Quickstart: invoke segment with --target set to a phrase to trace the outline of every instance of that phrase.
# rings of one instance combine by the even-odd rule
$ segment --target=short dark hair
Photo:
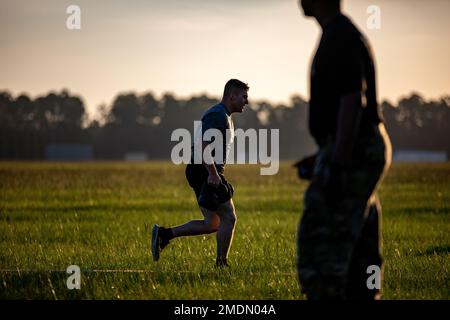
[[[226,84],[224,90],[224,96],[228,96],[230,92],[237,89],[242,90],[248,90],[249,88],[249,86],[245,83],[239,80],[235,79],[230,79]]]
[[[341,1],[342,0],[326,0],[325,3],[327,3],[329,5],[336,6],[340,7]]]

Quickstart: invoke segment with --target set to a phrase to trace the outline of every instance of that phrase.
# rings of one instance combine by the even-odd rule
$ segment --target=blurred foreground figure
[[[315,18],[322,29],[322,36],[311,66],[310,91],[309,131],[320,148],[316,156],[306,158],[296,164],[301,179],[312,179],[304,198],[304,213],[298,229],[297,239],[298,243],[297,262],[298,274],[302,290],[310,300],[339,299],[376,299],[380,297],[380,289],[366,284],[374,272],[368,272],[369,265],[380,270],[379,277],[381,282],[382,272],[381,239],[380,235],[381,207],[375,192],[391,161],[391,147],[376,98],[375,70],[371,51],[367,41],[349,19],[341,13],[340,0],[300,0],[305,16]]]

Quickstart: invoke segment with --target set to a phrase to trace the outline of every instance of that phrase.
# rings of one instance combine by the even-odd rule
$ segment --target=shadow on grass
[[[124,293],[138,292],[134,298],[142,298],[140,294],[145,293],[155,284],[164,286],[169,285],[182,286],[200,284],[204,281],[207,282],[215,281],[219,283],[226,283],[230,278],[230,273],[225,270],[213,270],[209,272],[193,273],[195,272],[122,272],[107,273],[101,272],[82,272],[81,277],[81,290],[68,290],[66,282],[70,275],[63,271],[36,271],[29,272],[25,271],[20,273],[14,272],[4,272],[0,273],[0,300],[29,299],[56,300],[89,299],[114,299],[119,295],[123,296]],[[156,295],[155,298],[161,298]]]
[[[92,213],[96,214],[98,213],[102,214],[107,213],[123,213],[139,211],[148,212],[162,211],[163,212],[178,212],[182,210],[186,210],[187,205],[181,205],[178,203],[173,203],[166,202],[158,204],[126,204],[119,205],[115,204],[111,205],[84,205],[62,206],[33,206],[21,208],[8,208],[1,212],[0,213],[0,221],[4,221],[8,222],[15,221],[36,221],[37,216],[32,214],[39,213],[55,213],[59,214],[76,213]],[[82,220],[90,219],[86,216],[82,216]],[[16,215],[15,213],[19,213],[21,215]],[[30,216],[26,214],[30,212]]]
[[[429,248],[423,253],[419,254],[419,255],[423,256],[442,255],[446,255],[450,254],[450,245],[442,245],[440,246],[433,246]]]
[[[450,207],[440,207],[442,208],[436,207],[408,207],[404,208],[398,209],[398,212],[400,212],[412,215],[419,214],[432,214],[445,215],[450,214]]]

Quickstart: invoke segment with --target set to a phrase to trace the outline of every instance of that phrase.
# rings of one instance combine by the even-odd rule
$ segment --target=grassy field
[[[183,223],[189,219],[201,217],[192,192],[184,179],[184,167],[165,163],[50,163],[0,162],[0,299],[238,299],[303,299],[299,292],[295,269],[295,233],[302,209],[302,201],[306,183],[299,182],[294,171],[285,162],[276,176],[260,176],[258,166],[227,166],[227,176],[234,186],[238,221],[229,259],[232,266],[231,270],[214,270],[215,235],[176,239],[164,251],[158,264],[152,261],[150,251],[150,232],[152,224],[173,225]],[[383,293],[385,299],[450,299],[450,164],[433,165],[394,165],[379,193],[383,207],[383,227],[385,270]],[[82,269],[81,290],[68,290],[65,283],[68,275],[65,271],[69,265],[78,265]]]

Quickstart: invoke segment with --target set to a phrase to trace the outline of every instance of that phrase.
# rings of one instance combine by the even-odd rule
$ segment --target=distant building
[[[62,161],[70,161],[93,160],[93,149],[91,145],[77,144],[48,144],[45,149],[45,160]]]
[[[393,161],[396,162],[444,162],[448,161],[448,157],[446,151],[439,151],[417,150],[396,150],[393,155]]]
[[[126,154],[125,152],[125,157],[124,157],[126,161],[147,161],[148,159],[147,153],[143,152],[127,152]]]

